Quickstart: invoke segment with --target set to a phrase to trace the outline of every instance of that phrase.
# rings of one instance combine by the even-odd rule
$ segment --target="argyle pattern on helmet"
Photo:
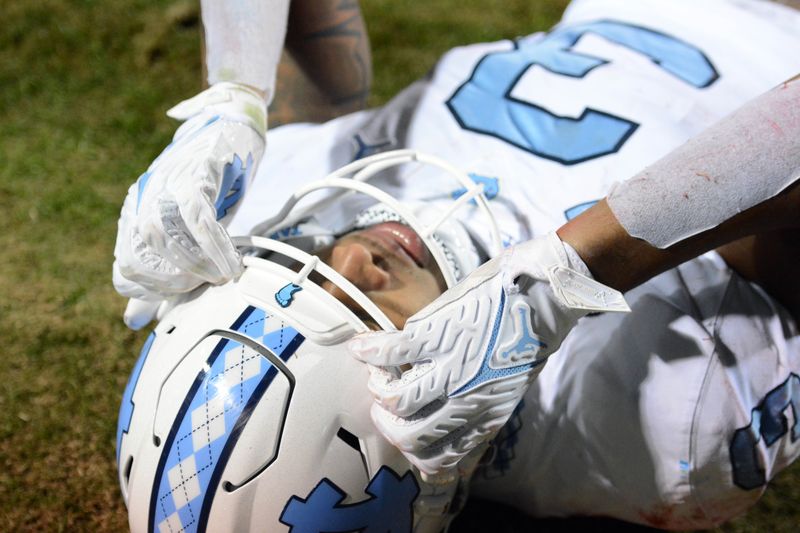
[[[194,532],[201,526],[213,500],[229,455],[254,406],[279,371],[263,356],[251,348],[233,340],[224,339],[217,344],[199,373],[174,422],[160,462],[155,483],[151,512],[153,530],[163,533]],[[297,331],[260,309],[249,307],[231,328],[248,336],[267,347],[285,361],[292,355],[303,338]]]

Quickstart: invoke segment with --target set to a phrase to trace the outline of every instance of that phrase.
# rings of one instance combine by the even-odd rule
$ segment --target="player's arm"
[[[237,83],[253,88],[270,100],[274,91],[276,70],[285,38],[290,2],[286,0],[230,0],[223,2],[215,0],[201,0],[204,41],[205,64],[208,84],[212,86],[221,82]]]
[[[625,310],[618,290],[628,289],[665,270],[699,254],[746,235],[798,228],[800,205],[800,80],[794,79],[766,93],[613,190],[609,197],[549,236],[516,245],[476,271],[410,319],[402,331],[361,336],[350,347],[356,357],[375,366],[395,368],[395,374],[375,369],[369,385],[376,398],[372,416],[382,431],[421,471],[431,474],[455,467],[460,459],[496,435],[549,354],[553,353],[580,317],[591,311]]]
[[[716,228],[701,233],[664,249],[658,248],[642,239],[631,237],[615,217],[606,200],[600,202],[558,230],[559,236],[579,253],[596,280],[622,291],[627,291],[656,275],[698,255],[715,248],[732,268],[747,279],[758,283],[787,308],[796,320],[800,321],[800,279],[796,274],[797,264],[800,260],[800,184],[796,183],[784,192],[733,217]]]
[[[730,243],[718,249],[719,253],[732,268],[743,277],[758,284],[786,308],[798,324],[800,324],[800,278],[797,274],[800,260],[800,224],[795,227],[759,233]],[[797,193],[800,187],[795,187]]]
[[[371,57],[368,35],[357,0],[293,0],[290,8],[286,44],[286,51],[279,67],[276,93],[270,108],[270,119],[273,124],[303,121],[321,122],[338,116],[365,108],[369,94],[372,74]]]
[[[265,148],[266,114],[267,104],[274,91],[275,74],[286,31],[289,0],[202,0],[201,5],[205,39],[205,61],[208,89],[168,110],[168,115],[183,122],[170,144],[130,188],[122,209],[115,248],[114,285],[125,296],[155,300],[190,290],[203,282],[221,283],[237,275],[241,268],[240,257],[224,228],[254,174]]]
[[[800,111],[800,79],[796,77],[756,99],[618,187],[608,197],[558,230],[558,235],[575,248],[597,280],[623,291],[627,290],[660,273],[702,253],[747,236],[789,234],[800,228]],[[725,252],[734,264],[746,269],[741,245],[727,247]]]
[[[789,240],[794,233],[800,234],[800,184],[796,183],[778,195],[736,215],[714,228],[690,237],[666,248],[659,248],[640,238],[632,237],[618,221],[605,199],[560,228],[557,232],[563,241],[569,243],[580,255],[596,280],[622,291],[627,291],[660,273],[708,251],[736,241],[742,246],[748,240],[743,237],[753,238],[757,235],[783,235]],[[733,251],[736,247],[726,245],[727,254],[744,270],[754,273],[754,267],[744,267],[744,257],[734,260]]]

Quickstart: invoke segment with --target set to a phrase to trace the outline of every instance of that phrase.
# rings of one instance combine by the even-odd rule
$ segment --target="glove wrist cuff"
[[[242,84],[231,82],[219,82],[191,98],[181,102],[167,111],[167,115],[178,120],[186,120],[202,113],[218,115],[251,126],[260,136],[265,137],[267,126],[267,105],[264,96],[255,89]]]
[[[553,231],[545,237],[526,242],[515,247],[511,259],[510,272],[514,279],[520,274],[526,274],[535,280],[547,282],[547,290],[551,291],[556,301],[566,309],[578,311],[580,315],[595,311],[616,311],[623,312],[630,311],[621,293],[594,280],[589,269],[574,249],[558,237]]]
[[[576,261],[572,260],[563,243],[554,231],[543,237],[538,238],[515,245],[510,251],[506,266],[514,277],[524,274],[541,281],[548,280],[547,272],[553,268],[558,267],[574,269],[573,263],[577,264],[577,271],[583,273],[582,269],[587,269],[578,256]]]

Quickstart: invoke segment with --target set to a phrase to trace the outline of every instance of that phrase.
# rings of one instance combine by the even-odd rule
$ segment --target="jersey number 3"
[[[573,47],[584,34],[592,33],[646,56],[657,66],[694,87],[703,88],[712,84],[719,76],[706,56],[693,45],[656,31],[615,21],[597,21],[557,29],[540,40],[516,42],[513,50],[487,54],[478,63],[471,76],[448,100],[447,105],[463,129],[491,135],[538,156],[567,165],[583,162],[618,151],[639,125],[632,121],[587,107],[578,118],[559,116],[533,103],[514,98],[511,94],[518,81],[531,66],[537,65],[559,75],[581,79],[594,69],[610,63],[605,60],[574,51]]]

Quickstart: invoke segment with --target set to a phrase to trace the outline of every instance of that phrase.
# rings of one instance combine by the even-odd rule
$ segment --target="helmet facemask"
[[[491,256],[500,252],[501,241],[497,224],[483,193],[483,185],[474,181],[466,174],[441,159],[411,150],[396,150],[358,160],[303,188],[292,196],[277,214],[254,227],[251,233],[255,235],[266,235],[309,252],[315,252],[321,247],[332,243],[337,236],[385,221],[397,221],[412,228],[423,242],[442,274],[447,289],[480,264],[481,258],[465,228],[453,218],[458,209],[473,205],[484,214],[491,234]],[[453,178],[464,193],[459,196],[443,211],[420,202],[402,202],[367,181],[398,165],[414,162],[434,166]],[[395,329],[386,315],[374,306],[362,305],[366,297],[350,283],[344,283],[326,274],[322,274],[360,305],[379,328],[387,330]],[[360,206],[355,217],[342,218],[336,211],[341,212],[345,199],[351,200],[348,206]],[[312,202],[306,197],[320,191],[329,191],[324,197]],[[298,276],[298,282],[306,282],[310,272],[318,269],[312,266],[305,276]],[[247,245],[253,238],[237,238],[237,244]]]

